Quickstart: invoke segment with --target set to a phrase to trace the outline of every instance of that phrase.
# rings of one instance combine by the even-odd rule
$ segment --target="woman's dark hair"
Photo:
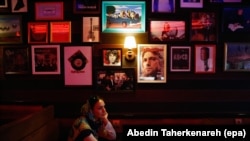
[[[94,96],[90,96],[88,100],[89,104],[91,109],[93,109],[96,103],[101,99],[103,99],[99,96],[95,95]]]
[[[118,63],[119,61],[119,56],[120,58],[118,50],[114,50],[116,49],[112,50],[107,50],[106,52],[106,56],[105,56],[107,61],[109,61],[109,55],[112,54],[115,56],[116,56],[116,58],[115,62],[108,62],[111,63]]]

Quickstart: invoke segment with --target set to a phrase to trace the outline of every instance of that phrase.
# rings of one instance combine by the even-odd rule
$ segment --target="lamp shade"
[[[136,48],[136,44],[135,37],[133,36],[126,36],[124,44],[124,48],[133,49],[131,48]]]

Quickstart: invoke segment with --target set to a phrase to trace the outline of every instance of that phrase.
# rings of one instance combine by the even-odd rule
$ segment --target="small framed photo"
[[[48,22],[28,22],[28,43],[48,43],[48,39],[49,35],[48,36],[49,32],[48,34],[49,29]]]
[[[64,49],[64,82],[65,86],[87,86],[92,85],[92,64],[93,66],[92,59],[92,47],[90,46],[65,46]]]
[[[62,2],[35,2],[35,20],[63,20],[64,18],[64,3]]]
[[[60,45],[33,45],[31,46],[32,62],[32,74],[43,74],[41,75],[59,74],[61,73],[60,58]]]
[[[216,65],[215,66],[216,58],[216,45],[210,44],[212,45],[195,45],[195,73],[215,73],[215,69]]]
[[[27,12],[28,10],[28,5],[27,0],[11,0],[11,9],[12,13],[14,13]]]
[[[29,55],[28,48],[26,47],[21,47],[17,46],[19,47],[7,47],[3,48],[3,50],[4,70],[5,74],[28,74],[29,72]]]
[[[50,22],[50,42],[53,43],[71,43],[71,21],[63,21],[61,22],[57,21],[52,21],[54,22]]]
[[[203,8],[203,0],[180,0],[180,7],[183,8]]]
[[[74,13],[79,14],[99,14],[100,12],[101,6],[100,8],[101,3],[100,1],[102,0],[74,0],[73,4],[74,8],[72,9],[74,9]]]
[[[103,48],[102,50],[103,66],[106,67],[121,67],[122,65],[122,49],[120,48]]]
[[[176,21],[164,20],[151,20],[150,23],[150,41],[154,42],[158,42],[175,41],[184,41],[186,38],[186,26],[185,21],[180,20],[182,21],[174,20]]]
[[[138,44],[137,53],[138,60],[137,67],[138,71],[137,78],[138,76],[137,81],[139,83],[166,83],[167,79],[167,55],[166,57],[167,51],[167,45],[165,44]]]
[[[82,26],[83,24],[82,41],[85,42],[99,42],[100,40],[100,23],[99,19],[101,18],[97,17],[83,17],[83,22]]]
[[[191,68],[191,47],[189,46],[171,46],[171,54],[170,59],[171,57],[170,66],[170,71],[173,72],[190,72]]]
[[[224,71],[233,71],[242,72],[247,71],[245,72],[250,72],[250,43],[238,43],[228,42],[227,44],[226,42],[224,48],[225,52],[224,69]]]
[[[153,13],[174,13],[175,11],[175,0],[151,0],[152,12]]]
[[[135,88],[135,84],[136,80],[135,75],[135,70],[132,68],[116,68],[112,69],[97,69],[95,75],[94,79],[95,81],[96,90],[102,92],[108,92],[113,93],[111,92],[117,93],[134,92]]]

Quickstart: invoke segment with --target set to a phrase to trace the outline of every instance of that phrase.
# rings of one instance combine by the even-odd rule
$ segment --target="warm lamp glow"
[[[125,58],[129,61],[131,61],[135,59],[135,53],[131,50],[134,48],[136,48],[136,41],[134,36],[128,36],[125,38],[124,47],[125,48],[129,49],[128,50],[126,54],[125,53]]]

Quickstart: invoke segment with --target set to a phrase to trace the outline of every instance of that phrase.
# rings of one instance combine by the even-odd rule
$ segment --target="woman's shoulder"
[[[87,129],[91,129],[91,128],[86,118],[87,117],[81,116],[77,118],[77,120],[76,118],[74,122],[74,126],[80,129],[80,130]]]

